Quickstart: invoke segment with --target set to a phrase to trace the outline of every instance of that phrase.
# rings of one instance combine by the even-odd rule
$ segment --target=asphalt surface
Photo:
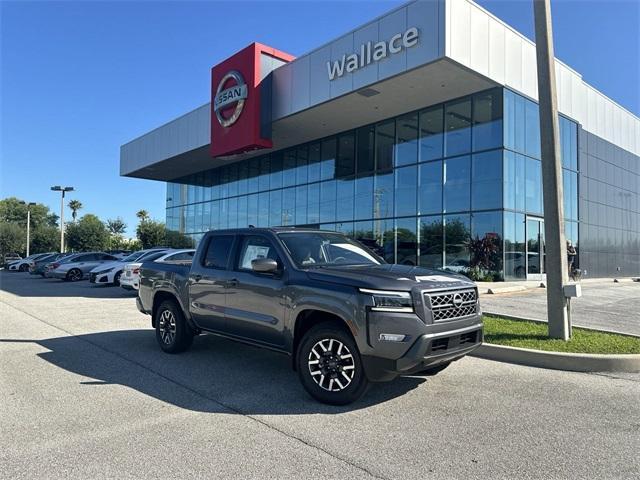
[[[435,377],[407,377],[373,387],[362,401],[348,407],[332,407],[315,403],[302,389],[285,356],[210,336],[198,337],[189,353],[173,356],[160,352],[147,318],[136,311],[134,297],[118,288],[93,287],[86,282],[74,284],[0,272],[0,478],[198,478],[473,479],[636,478],[640,468],[640,375],[599,375],[550,371],[466,357]]]
[[[629,334],[640,335],[640,282],[633,282],[615,283],[610,279],[599,282],[585,282],[581,284],[583,296],[571,300],[572,323],[581,326],[611,330]],[[543,320],[547,321],[546,288],[537,288],[521,292],[498,294],[486,294],[481,296],[481,304],[484,311]]]

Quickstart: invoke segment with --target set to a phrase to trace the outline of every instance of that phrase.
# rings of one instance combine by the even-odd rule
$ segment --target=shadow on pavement
[[[49,350],[37,355],[51,364],[90,379],[83,379],[77,382],[87,388],[99,388],[105,384],[119,384],[181,408],[203,412],[282,415],[324,413],[335,414],[361,409],[399,397],[427,381],[423,376],[401,377],[392,382],[373,385],[361,400],[351,405],[338,407],[320,404],[307,395],[291,367],[291,361],[288,356],[235,342],[212,335],[197,336],[190,351],[177,355],[165,354],[157,347],[154,329],[113,331],[41,340],[22,340],[0,339],[0,343],[35,343]]]
[[[128,291],[118,286],[98,285],[92,284],[87,280],[71,283],[59,279],[47,278],[22,272],[16,272],[0,271],[0,290],[22,297],[68,297],[103,298],[105,299],[135,297],[138,292],[132,291]]]

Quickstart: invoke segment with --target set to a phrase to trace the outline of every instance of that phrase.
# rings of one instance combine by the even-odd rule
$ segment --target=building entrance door
[[[526,268],[527,274],[527,280],[544,280],[546,271],[545,239],[544,228],[544,219],[533,217],[527,217],[526,222],[526,254],[527,264]]]

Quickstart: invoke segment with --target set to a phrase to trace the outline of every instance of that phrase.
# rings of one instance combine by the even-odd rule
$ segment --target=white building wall
[[[535,44],[530,40],[470,0],[445,0],[445,56],[535,100],[538,96]],[[559,112],[580,122],[583,128],[635,154],[640,156],[640,119],[583,81],[581,75],[556,59],[556,79]]]

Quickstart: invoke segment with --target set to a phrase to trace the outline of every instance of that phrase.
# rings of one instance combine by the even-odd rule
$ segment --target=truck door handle
[[[199,282],[201,280],[202,276],[200,275],[194,275],[194,277],[193,277],[195,282]]]
[[[236,279],[231,279],[226,282],[226,286],[227,288],[234,287],[238,285],[238,280]]]

